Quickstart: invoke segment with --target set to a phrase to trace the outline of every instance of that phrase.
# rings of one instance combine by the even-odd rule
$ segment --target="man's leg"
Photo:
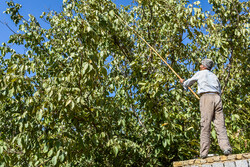
[[[223,152],[226,150],[227,150],[231,153],[232,152],[232,148],[231,148],[227,134],[226,128],[225,126],[225,122],[223,110],[222,103],[221,99],[219,95],[218,94],[215,98],[215,111],[214,124],[217,134],[217,136],[219,144],[220,147]]]
[[[201,96],[200,101],[200,102],[201,121],[200,122],[201,126],[200,143],[200,156],[202,157],[206,157],[208,154],[210,146],[210,139],[211,123],[212,119],[213,121],[214,113],[214,94],[205,94]]]

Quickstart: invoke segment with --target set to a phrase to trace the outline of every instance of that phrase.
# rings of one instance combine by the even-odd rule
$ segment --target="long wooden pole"
[[[115,13],[116,16],[121,20],[122,20],[123,23],[130,29],[143,41],[154,51],[157,56],[161,58],[161,59],[171,70],[179,79],[182,79],[175,71],[167,62],[161,55],[160,57],[160,55],[147,41],[138,33],[132,28],[120,17]],[[189,87],[188,88],[194,95],[197,99],[200,99],[198,95]]]

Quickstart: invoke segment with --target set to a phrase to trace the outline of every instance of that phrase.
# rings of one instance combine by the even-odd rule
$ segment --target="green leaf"
[[[113,153],[115,154],[115,158],[117,156],[119,149],[118,151],[118,146],[113,146]]]
[[[60,101],[62,97],[61,93],[59,91],[58,96],[58,101]]]
[[[82,66],[83,67],[82,70],[82,74],[85,74],[89,66],[90,65],[86,62],[84,62]]]
[[[40,121],[42,118],[43,112],[44,111],[40,110],[37,115],[37,119]]]
[[[107,70],[104,68],[102,68],[102,72],[105,77],[107,76]]]
[[[87,32],[93,31],[92,30],[92,29],[89,25],[87,28]]]
[[[54,156],[52,159],[52,164],[55,166],[56,165],[58,160],[58,156]]]
[[[142,85],[143,86],[147,84],[144,82],[139,82],[138,85]]]
[[[17,78],[14,78],[10,81],[13,82],[14,82],[19,78],[15,77]]]
[[[113,10],[110,10],[109,12],[110,16],[114,17],[115,14]]]
[[[49,148],[47,145],[44,145],[43,152],[46,153],[48,152]]]
[[[0,154],[4,153],[3,152],[3,146],[0,146]]]
[[[54,149],[53,151],[53,147],[48,153],[48,157],[51,157],[53,153]]]
[[[62,163],[64,161],[65,157],[64,153],[63,155],[62,153],[59,157],[59,159]]]
[[[167,140],[165,138],[162,143],[164,148],[167,146]]]
[[[70,98],[66,103],[65,107],[66,106],[68,106],[72,101]]]
[[[211,134],[214,140],[215,138],[216,140],[216,131],[213,129],[211,133]]]
[[[21,148],[22,146],[22,138],[18,138],[17,141],[18,144]]]

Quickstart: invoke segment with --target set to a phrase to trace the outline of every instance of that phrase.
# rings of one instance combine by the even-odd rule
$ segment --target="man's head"
[[[212,68],[214,63],[213,62],[211,59],[204,59],[201,61],[200,70],[206,70],[204,69],[211,70]]]

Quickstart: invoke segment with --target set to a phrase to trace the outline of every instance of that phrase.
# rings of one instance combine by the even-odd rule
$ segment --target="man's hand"
[[[180,79],[180,83],[183,84],[183,82],[186,80],[184,79]]]

